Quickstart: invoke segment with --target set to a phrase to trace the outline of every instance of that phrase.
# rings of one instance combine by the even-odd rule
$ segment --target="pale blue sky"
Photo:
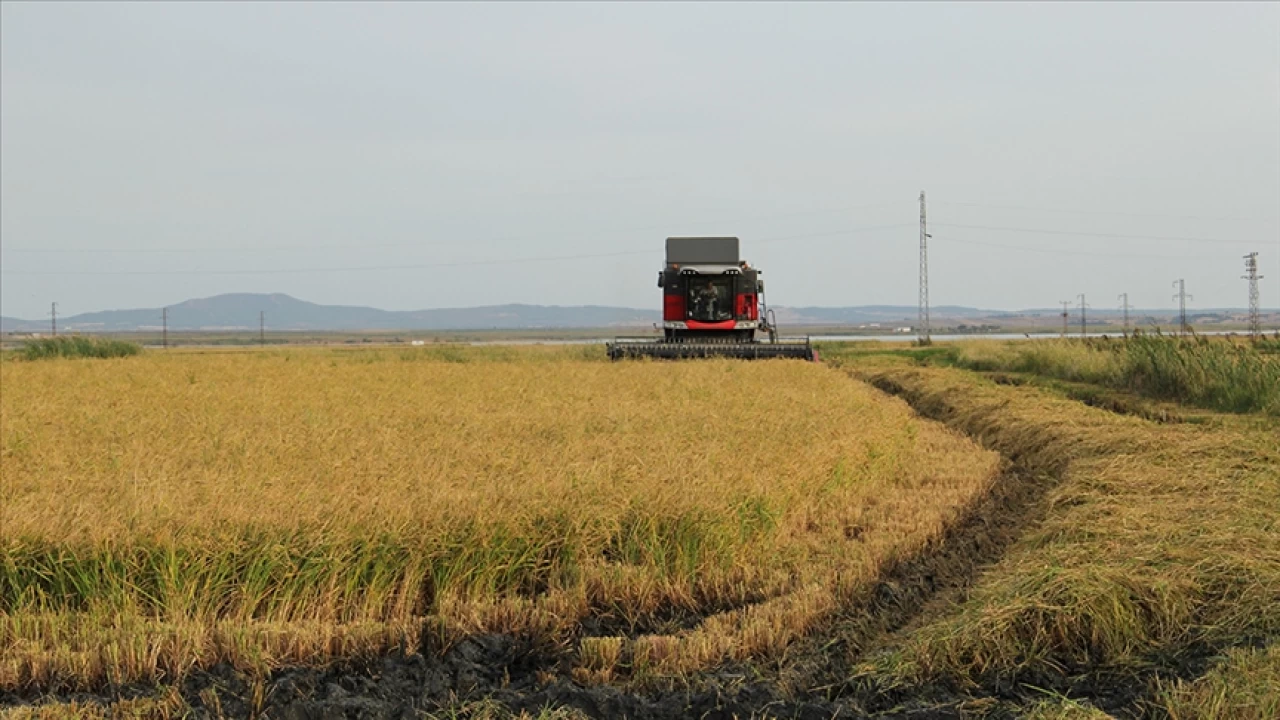
[[[310,301],[404,309],[520,302],[659,307],[654,278],[669,234],[737,234],[748,258],[765,269],[772,303],[784,305],[915,304],[918,192],[928,191],[933,221],[932,301],[997,308],[1044,307],[1085,292],[1094,307],[1113,307],[1121,291],[1138,307],[1169,306],[1173,279],[1184,276],[1198,307],[1244,305],[1243,252],[1262,251],[1264,305],[1280,306],[1280,4],[593,4],[5,3],[0,14],[0,312],[35,319],[56,299],[62,313],[166,304],[226,292],[285,292]],[[1081,236],[1024,230],[1200,238],[1196,241]]]

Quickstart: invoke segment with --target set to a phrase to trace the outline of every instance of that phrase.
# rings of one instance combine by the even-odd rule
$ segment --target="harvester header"
[[[675,358],[721,356],[748,358],[815,358],[808,338],[779,339],[773,316],[764,301],[764,287],[760,271],[741,259],[738,237],[669,237],[666,241],[666,264],[657,277],[663,292],[662,338],[617,338],[607,346],[611,359],[638,357]],[[758,338],[758,333],[765,333],[767,341]]]

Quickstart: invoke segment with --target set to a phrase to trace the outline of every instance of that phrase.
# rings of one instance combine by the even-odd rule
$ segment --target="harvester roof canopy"
[[[668,264],[722,264],[737,265],[739,261],[739,239],[735,237],[668,237],[666,241],[666,260]]]

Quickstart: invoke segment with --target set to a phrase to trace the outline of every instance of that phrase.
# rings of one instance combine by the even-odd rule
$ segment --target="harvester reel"
[[[742,359],[799,359],[811,361],[816,359],[814,351],[808,338],[780,339],[768,342],[738,342],[707,340],[703,341],[671,341],[648,338],[616,338],[613,342],[607,344],[607,351],[611,360],[647,358],[662,359],[692,359],[722,357]]]

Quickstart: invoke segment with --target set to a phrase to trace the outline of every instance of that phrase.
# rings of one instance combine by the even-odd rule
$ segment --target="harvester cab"
[[[663,296],[662,337],[619,337],[607,345],[610,359],[645,357],[674,359],[719,356],[746,358],[784,358],[817,359],[808,338],[778,338],[773,312],[766,305],[761,271],[740,258],[738,237],[671,237],[666,239],[666,264],[657,277]]]

